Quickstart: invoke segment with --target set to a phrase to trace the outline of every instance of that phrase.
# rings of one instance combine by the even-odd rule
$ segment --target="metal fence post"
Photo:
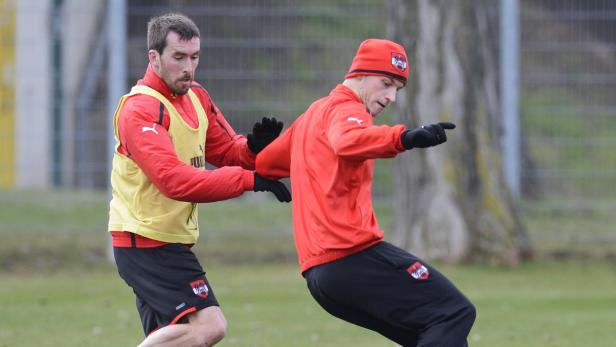
[[[107,159],[108,177],[110,177],[111,167],[115,142],[112,115],[121,96],[126,93],[126,83],[127,69],[126,52],[127,38],[126,21],[127,9],[126,0],[108,0],[107,18],[108,40],[107,46],[108,52],[108,82],[107,105],[107,138],[108,142],[107,149]],[[113,262],[113,250],[109,242],[108,255],[109,260]],[[111,197],[111,187],[109,181],[107,190],[109,199]]]
[[[501,37],[500,54],[500,70],[501,110],[503,129],[502,147],[503,151],[503,168],[507,182],[514,198],[520,198],[521,166],[521,156],[519,107],[519,57],[520,53],[519,36],[519,5],[518,0],[501,0],[500,13],[500,33]]]

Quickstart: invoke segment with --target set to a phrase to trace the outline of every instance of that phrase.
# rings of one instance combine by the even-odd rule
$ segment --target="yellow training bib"
[[[108,231],[126,231],[138,234],[148,238],[164,242],[189,244],[196,243],[199,236],[197,204],[173,200],[161,193],[133,161],[117,151],[120,145],[118,129],[118,120],[121,110],[127,99],[134,95],[141,94],[156,98],[167,108],[170,118],[170,123],[168,131],[179,159],[183,162],[203,170],[205,169],[204,150],[208,121],[206,113],[196,94],[190,89],[188,93],[198,117],[198,128],[192,128],[187,124],[170,101],[157,91],[144,85],[137,85],[132,88],[130,92],[122,97],[114,115],[114,124],[116,144],[112,165],[111,181],[112,187],[112,199],[110,203]],[[143,133],[151,131],[156,133],[156,128],[163,126],[154,122],[151,127],[144,127]]]

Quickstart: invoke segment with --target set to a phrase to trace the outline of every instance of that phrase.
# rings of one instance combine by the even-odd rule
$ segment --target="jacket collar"
[[[346,86],[342,84],[338,84],[330,93],[330,95],[334,95],[347,99],[361,103],[363,103],[362,102],[358,95],[352,90]]]

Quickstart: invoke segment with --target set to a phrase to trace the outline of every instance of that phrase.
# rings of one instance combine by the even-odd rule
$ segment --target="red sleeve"
[[[353,160],[363,160],[381,158],[391,158],[404,151],[400,138],[401,134],[405,129],[404,125],[386,126],[388,125],[377,126],[372,124],[372,116],[363,110],[357,110],[349,108],[343,108],[332,114],[327,131],[327,137],[334,151],[338,156]]]
[[[159,118],[158,101],[147,96],[134,96],[129,99],[121,112],[118,127],[121,143],[125,153],[138,165],[145,174],[164,195],[175,200],[194,202],[210,202],[223,200],[239,196],[245,191],[254,189],[254,178],[252,172],[238,167],[224,167],[219,169],[206,171],[198,169],[179,160],[176,154],[171,140],[166,128],[158,124]],[[142,132],[143,126],[156,128],[157,133],[150,131]]]
[[[218,167],[227,166],[240,166],[249,170],[254,170],[255,155],[248,149],[246,137],[238,135],[228,123],[224,116],[211,99],[206,90],[199,86],[198,88],[194,88],[203,104],[207,114],[209,123],[206,138],[205,153],[204,153],[206,161]]]
[[[256,162],[256,171],[265,178],[272,179],[279,179],[291,176],[290,175],[291,147],[295,122],[285,132],[267,146],[257,155]]]

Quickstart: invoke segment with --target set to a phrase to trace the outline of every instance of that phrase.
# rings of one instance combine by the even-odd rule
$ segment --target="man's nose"
[[[195,70],[196,66],[196,62],[189,58],[187,59],[185,59],[182,67],[184,72],[190,73]]]
[[[386,96],[390,103],[392,103],[396,101],[397,90],[390,90]]]

